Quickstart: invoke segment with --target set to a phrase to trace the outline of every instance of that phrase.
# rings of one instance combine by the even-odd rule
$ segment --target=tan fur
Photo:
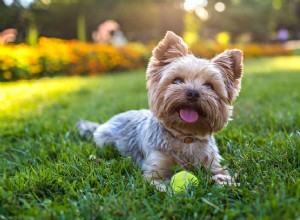
[[[188,53],[188,49],[183,40],[172,32],[167,32],[165,37],[153,51],[153,55],[149,63],[147,71],[147,84],[150,109],[163,123],[167,128],[177,130],[187,134],[203,136],[210,135],[219,131],[225,126],[231,114],[232,109],[231,104],[237,96],[239,92],[242,72],[242,52],[238,50],[228,50],[221,54],[210,60],[199,59]],[[199,123],[191,124],[187,124],[178,118],[178,108],[185,105],[194,106],[201,111],[205,117],[201,117]],[[191,104],[186,101],[185,92],[189,89],[193,89],[200,92],[200,100],[196,103]],[[185,83],[181,85],[175,85],[171,83],[177,77],[184,79]],[[209,90],[203,86],[206,82],[213,85],[214,91]]]
[[[227,50],[214,58],[212,60],[221,70],[221,72],[224,76],[229,98],[229,102],[232,103],[236,98],[237,97],[240,90],[242,72],[243,68],[243,55],[242,51],[235,49],[233,50]]]

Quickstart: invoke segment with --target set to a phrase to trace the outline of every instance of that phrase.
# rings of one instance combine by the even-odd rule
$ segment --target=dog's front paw
[[[228,174],[217,174],[213,176],[212,175],[212,180],[219,185],[223,186],[225,185],[229,185],[238,186],[239,184],[235,182],[235,178],[231,176]]]
[[[167,191],[167,187],[165,183],[161,180],[153,180],[151,183],[155,185],[156,190],[160,191],[161,192],[165,192]]]

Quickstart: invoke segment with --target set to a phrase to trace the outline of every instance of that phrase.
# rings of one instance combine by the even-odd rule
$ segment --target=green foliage
[[[87,40],[92,41],[92,32],[96,30],[98,25],[106,20],[111,19],[116,20],[120,25],[122,30],[129,40],[140,41],[148,41],[154,38],[159,38],[169,29],[176,31],[178,33],[182,32],[183,26],[182,18],[183,12],[181,9],[173,7],[173,0],[163,0],[157,1],[147,0],[143,1],[131,0],[64,0],[52,0],[50,5],[44,5],[44,1],[38,0],[33,3],[30,8],[25,9],[15,4],[9,7],[3,6],[3,10],[0,4],[0,18],[2,18],[2,10],[6,14],[5,18],[0,21],[0,29],[3,23],[5,23],[4,28],[13,27],[18,28],[19,33],[25,32],[27,25],[27,19],[24,19],[24,14],[28,13],[36,17],[40,31],[40,36],[68,39],[76,39],[78,35],[77,19],[80,14],[84,15],[86,19],[86,36]],[[16,21],[20,21],[21,26]],[[11,22],[6,22],[7,19]]]
[[[262,1],[254,0],[229,0],[225,1],[226,9],[224,12],[220,13],[214,10],[214,5],[216,1],[208,1],[207,9],[211,12],[210,19],[204,22],[204,26],[214,30],[230,32],[235,40],[239,35],[250,32],[254,41],[261,41],[276,40],[276,34],[278,30],[283,27],[288,29],[290,33],[290,38],[293,39],[297,38],[298,30],[299,32],[298,25],[300,17],[300,2],[297,0],[286,1],[282,0],[266,0]]]
[[[131,109],[147,108],[147,96],[145,86],[145,77],[143,71],[89,78],[80,77],[56,78],[0,84],[1,103],[8,103],[6,107],[1,106],[0,127],[0,217],[4,219],[159,219],[297,219],[300,215],[300,147],[299,143],[300,105],[300,76],[299,57],[246,59],[242,91],[236,103],[233,119],[224,131],[216,136],[221,153],[225,159],[225,163],[233,173],[238,173],[239,187],[220,187],[212,183],[209,174],[200,170],[196,174],[200,183],[200,188],[192,188],[181,194],[168,194],[156,191],[154,187],[144,180],[140,169],[128,158],[122,158],[112,145],[99,149],[90,140],[82,140],[74,128],[76,121],[81,118],[103,122],[118,113]],[[96,159],[89,160],[90,155],[95,155]]]
[[[86,40],[86,20],[84,15],[80,14],[79,16],[78,14],[77,23],[77,39],[80,41],[85,42]]]
[[[96,30],[97,26],[104,21],[108,19],[114,19],[119,23],[126,36],[131,40],[149,41],[161,37],[168,29],[180,34],[184,33],[188,29],[198,30],[189,26],[192,24],[184,24],[185,14],[182,8],[182,4],[185,0],[143,0],[143,1],[131,0],[52,0],[50,4],[46,4],[47,1],[35,0],[29,8],[25,9],[20,5],[19,1],[14,1],[14,4],[8,7],[0,1],[0,30],[13,27],[18,29],[20,36],[24,40],[22,34],[26,31],[28,23],[28,14],[36,18],[41,31],[41,36],[62,38],[65,39],[73,39],[80,36],[77,32],[81,30],[77,24],[78,17],[85,16],[85,28],[87,40],[91,40],[91,33]],[[299,31],[300,7],[300,0],[267,0],[263,1],[253,0],[225,0],[221,1],[226,5],[226,10],[222,12],[216,11],[214,7],[217,0],[209,0],[206,8],[210,17],[206,22],[199,19],[193,25],[198,23],[201,27],[200,36],[205,37],[214,38],[217,33],[226,31],[232,35],[234,41],[242,34],[251,34],[254,41],[265,41],[276,40],[276,33],[280,27],[284,27],[289,30],[291,39],[296,39]],[[188,30],[189,36],[197,34]]]
[[[264,1],[250,0],[243,0],[238,3],[231,1],[223,1],[226,5],[226,10],[220,14],[214,8],[214,4],[218,1],[208,1],[207,7],[210,17],[207,22],[203,22],[199,19],[193,23],[200,25],[205,37],[208,32],[215,34],[219,32],[226,31],[230,32],[234,41],[240,34],[250,33],[255,41],[266,41],[271,39],[273,34],[281,27],[289,28],[291,39],[297,37],[299,18],[300,20],[300,2],[296,0],[287,1],[279,0],[268,0]],[[116,19],[121,25],[122,29],[128,37],[134,40],[138,39],[141,40],[150,39],[155,36],[159,37],[164,34],[167,30],[172,30],[180,34],[189,29],[191,24],[184,24],[184,10],[180,9],[183,0],[147,1],[140,2],[135,0],[125,1],[116,0],[114,1],[108,1],[94,2],[90,1],[84,4],[86,10],[85,13],[89,16],[87,24],[91,27],[94,22],[98,22],[105,19]],[[153,31],[158,33],[153,36]],[[98,12],[102,10],[102,14]]]
[[[28,45],[33,46],[37,46],[38,42],[38,30],[36,25],[35,22],[33,22],[29,25],[28,30],[27,37],[27,41]]]

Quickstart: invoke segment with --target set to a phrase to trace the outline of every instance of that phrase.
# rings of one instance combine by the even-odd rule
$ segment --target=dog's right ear
[[[168,31],[165,36],[163,40],[153,49],[152,53],[153,57],[152,58],[152,62],[155,62],[156,65],[160,65],[161,66],[170,63],[175,58],[186,56],[188,53],[188,47],[181,37],[177,36],[174,32],[170,31]]]
[[[235,49],[231,49],[233,50],[226,50],[222,53],[213,58],[211,61],[220,68],[222,74],[224,79],[228,94],[228,99],[229,103],[231,103],[235,100],[239,93],[241,85],[241,81],[243,70],[243,53],[241,50]]]

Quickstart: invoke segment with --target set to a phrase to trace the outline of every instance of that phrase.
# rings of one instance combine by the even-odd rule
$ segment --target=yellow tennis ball
[[[196,176],[191,173],[190,173],[186,171],[181,171],[172,176],[170,183],[172,188],[174,192],[181,192],[185,190],[186,190],[189,185],[198,185],[199,183],[199,182]]]

